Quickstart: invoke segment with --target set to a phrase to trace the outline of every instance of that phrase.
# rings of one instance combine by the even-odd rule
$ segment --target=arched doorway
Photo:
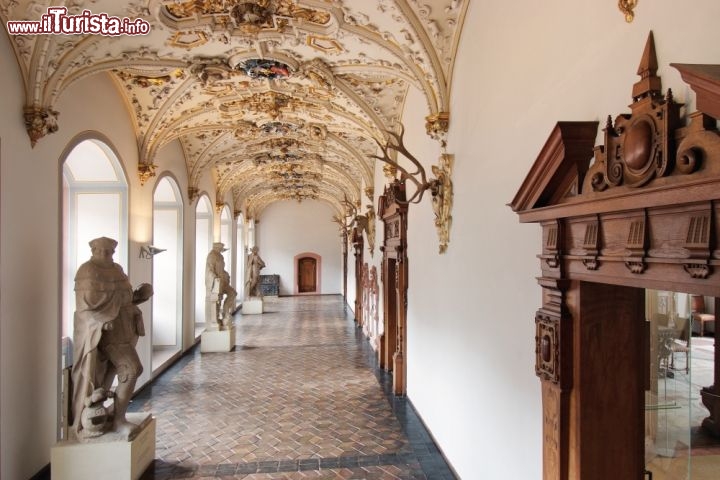
[[[171,177],[165,176],[157,182],[153,197],[153,247],[166,250],[158,254],[152,256],[153,270],[152,274],[154,293],[152,300],[152,339],[153,353],[152,367],[153,373],[182,349],[182,279],[183,275],[182,260],[182,226],[183,212],[182,197],[176,182]]]
[[[229,271],[230,277],[232,280],[234,277],[234,264],[232,260],[234,251],[233,233],[232,222],[232,217],[228,206],[224,205],[220,214],[220,240],[225,246],[226,250],[222,253],[226,267]]]
[[[321,256],[310,252],[305,252],[294,256],[295,274],[295,279],[294,294],[299,295],[319,294],[321,291]]]
[[[213,238],[213,213],[211,203],[209,199],[206,195],[201,195],[196,206],[196,226],[195,249],[195,282],[194,301],[195,339],[199,338],[205,327],[205,265],[207,256],[212,248]]]
[[[235,288],[238,293],[237,299],[244,299],[244,293],[245,261],[246,254],[245,245],[245,232],[244,217],[241,212],[237,218],[236,235],[236,247],[235,278]]]
[[[127,181],[120,162],[112,148],[99,139],[87,139],[79,142],[67,153],[62,166],[62,277],[62,321],[60,330],[62,346],[60,363],[61,379],[61,397],[58,416],[61,438],[67,438],[67,401],[69,389],[69,367],[72,363],[73,316],[75,308],[74,278],[79,266],[91,258],[89,240],[103,236],[115,239],[118,243],[113,259],[127,272],[128,260],[128,192]]]

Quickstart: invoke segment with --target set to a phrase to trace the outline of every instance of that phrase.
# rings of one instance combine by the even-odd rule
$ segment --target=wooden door
[[[362,233],[356,226],[352,231],[352,237],[355,259],[355,321],[358,326],[362,326],[363,312],[363,306],[362,302],[363,294],[363,286],[362,277],[364,261],[364,241]]]
[[[309,293],[316,292],[317,288],[317,259],[310,257],[303,257],[298,260],[298,289],[299,293]]]

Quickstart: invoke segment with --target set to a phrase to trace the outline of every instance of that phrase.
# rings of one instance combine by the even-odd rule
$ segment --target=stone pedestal
[[[205,317],[206,325],[218,325],[218,298],[217,294],[206,295],[205,313]]]
[[[242,302],[242,315],[253,314],[263,314],[263,302],[262,297],[252,297]]]
[[[206,329],[201,335],[201,352],[229,352],[235,347],[235,328],[233,324],[230,327],[222,330],[218,330]]]
[[[108,434],[83,443],[69,440],[58,442],[51,450],[51,476],[53,480],[137,480],[154,460],[156,440],[156,420],[150,413],[130,413],[126,415],[128,421],[141,425],[134,437],[129,440],[113,440],[113,434]]]

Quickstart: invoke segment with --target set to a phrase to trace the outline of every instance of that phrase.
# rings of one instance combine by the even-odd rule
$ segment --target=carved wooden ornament
[[[680,118],[682,104],[676,103],[671,91],[662,92],[653,38],[650,33],[638,68],[639,81],[633,86],[631,112],[609,117],[604,127],[604,144],[594,147],[598,122],[558,122],[510,205],[522,222],[540,223],[543,232],[539,256],[542,274],[538,279],[544,300],[536,315],[535,370],[542,383],[544,479],[597,478],[636,478],[644,465],[643,426],[644,371],[640,346],[644,338],[644,287],[720,297],[720,134],[716,128],[720,113],[720,66],[673,64],[696,93],[699,111]],[[709,405],[710,416],[703,421],[704,428],[720,433],[720,400]],[[720,380],[706,390],[716,398]],[[618,447],[612,455],[606,449]]]

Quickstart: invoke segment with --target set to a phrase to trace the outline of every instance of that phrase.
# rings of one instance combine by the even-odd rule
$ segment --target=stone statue
[[[265,267],[265,264],[258,254],[258,247],[254,246],[251,251],[251,253],[248,257],[246,267],[246,272],[248,272],[248,279],[246,283],[247,287],[248,297],[260,297],[258,289],[260,270]]]
[[[151,284],[142,284],[134,291],[121,266],[112,261],[117,241],[103,236],[89,242],[92,254],[91,259],[79,267],[75,279],[76,310],[74,316],[74,359],[72,371],[73,392],[71,418],[74,436],[81,441],[110,432],[117,432],[126,439],[138,426],[126,420],[127,408],[137,380],[143,369],[135,348],[139,337],[145,334],[142,314],[137,305],[152,297],[153,291]],[[116,375],[118,384],[114,392],[110,390]],[[108,398],[114,398],[112,405],[106,408],[104,404]]]
[[[231,309],[234,309],[237,293],[235,289],[230,285],[230,276],[225,270],[225,264],[222,252],[227,250],[222,242],[215,242],[212,249],[207,256],[205,277],[206,295],[207,302],[212,304],[214,308],[209,311],[209,315],[206,319],[207,323],[215,322],[220,329],[231,325]],[[208,328],[214,329],[215,325],[208,325]]]

